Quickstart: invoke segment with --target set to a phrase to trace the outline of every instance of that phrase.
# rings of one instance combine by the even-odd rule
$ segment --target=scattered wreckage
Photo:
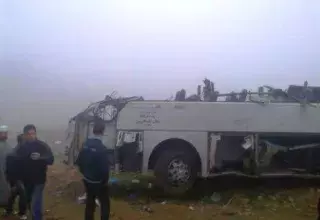
[[[197,177],[206,177],[235,174],[254,177],[273,176],[286,176],[317,177],[320,170],[320,111],[317,104],[320,100],[320,87],[309,87],[307,83],[302,86],[291,85],[286,91],[266,86],[261,88],[255,93],[245,90],[240,93],[221,94],[214,89],[214,84],[205,78],[203,92],[198,85],[197,94],[187,98],[184,89],[178,92],[174,101],[146,101],[141,97],[115,98],[108,96],[102,101],[93,104],[70,120],[69,143],[66,151],[68,164],[72,165],[85,138],[91,135],[93,121],[98,118],[102,119],[106,122],[105,143],[110,149],[110,162],[116,171],[137,172],[145,173],[151,170],[155,173],[156,184],[164,189],[168,193],[183,193],[192,187]]]

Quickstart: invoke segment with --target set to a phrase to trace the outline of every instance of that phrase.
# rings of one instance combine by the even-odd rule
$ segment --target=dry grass
[[[147,194],[145,189],[136,188],[132,191],[126,184],[126,188],[116,189],[117,192],[122,190],[122,194],[118,194],[114,192],[111,202],[111,220],[146,220],[150,219],[154,220],[173,219],[207,220],[212,219],[222,220],[263,219],[289,219],[296,220],[309,219],[311,220],[316,219],[316,203],[317,199],[320,194],[316,189],[309,187],[290,189],[265,188],[233,189],[230,190],[226,189],[219,193],[221,196],[221,200],[215,204],[210,198],[211,194],[204,195],[198,192],[198,197],[193,196],[181,199],[175,198],[167,199],[159,193],[150,192]],[[76,200],[77,196],[82,194],[83,189],[79,175],[75,170],[71,170],[62,165],[56,165],[49,170],[45,199],[46,219],[55,220],[66,220],[83,219],[84,205],[79,205]],[[128,194],[133,192],[137,197],[133,199],[129,199]],[[150,208],[151,212],[145,211],[145,206]],[[96,216],[98,218],[99,213],[97,211]]]

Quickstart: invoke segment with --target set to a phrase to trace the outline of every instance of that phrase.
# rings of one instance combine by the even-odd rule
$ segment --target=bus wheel
[[[154,172],[156,179],[156,185],[164,190],[165,193],[169,194],[178,195],[182,194],[186,192],[193,187],[195,181],[197,176],[197,172],[196,168],[198,167],[196,163],[196,159],[194,155],[188,151],[174,150],[167,150],[161,154],[157,162],[155,167]]]

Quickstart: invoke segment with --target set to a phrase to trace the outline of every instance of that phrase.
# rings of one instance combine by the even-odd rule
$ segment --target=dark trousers
[[[26,198],[27,204],[31,212],[32,218],[34,220],[41,220],[43,219],[43,215],[42,211],[43,207],[43,196],[44,184],[33,184],[25,183]]]
[[[19,183],[15,183],[11,182],[10,184],[11,190],[10,194],[6,208],[6,212],[8,213],[12,213],[13,211],[13,206],[17,197],[18,195],[19,197],[19,215],[23,215],[26,214],[27,205],[26,196],[23,184],[18,182]]]
[[[109,196],[108,185],[106,184],[99,184],[89,183],[85,181],[84,182],[87,197],[86,200],[85,216],[85,220],[94,220],[94,214],[96,206],[95,201],[95,199],[98,199],[100,203],[101,213],[101,220],[109,220],[110,208],[110,200]]]

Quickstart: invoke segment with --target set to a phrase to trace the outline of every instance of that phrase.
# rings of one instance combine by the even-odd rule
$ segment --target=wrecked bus
[[[67,162],[72,165],[85,138],[91,135],[93,122],[97,117],[105,120],[106,126],[104,142],[110,151],[110,161],[116,171],[147,173],[153,171],[155,178],[155,183],[167,193],[183,193],[192,187],[197,177],[205,178],[220,175],[242,175],[254,177],[273,176],[286,176],[317,177],[320,170],[320,136],[320,109],[316,103],[320,101],[319,87],[291,86],[286,92],[268,88],[268,93],[248,93],[245,101],[191,101],[146,101],[139,97],[123,98],[114,99],[108,96],[102,101],[93,104],[73,118],[70,123],[69,142],[66,153],[68,157]]]

